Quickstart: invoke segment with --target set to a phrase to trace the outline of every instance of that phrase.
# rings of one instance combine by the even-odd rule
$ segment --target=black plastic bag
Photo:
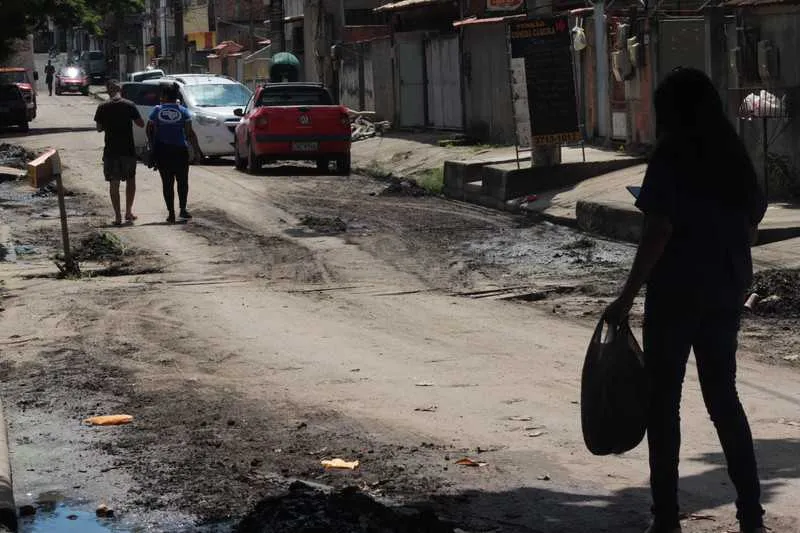
[[[650,380],[645,368],[643,351],[626,321],[615,327],[609,327],[608,339],[601,338],[606,323],[602,318],[594,333],[584,361],[581,384],[581,418],[584,441],[590,452],[595,455],[621,454],[636,447],[642,440],[646,431],[650,399]]]

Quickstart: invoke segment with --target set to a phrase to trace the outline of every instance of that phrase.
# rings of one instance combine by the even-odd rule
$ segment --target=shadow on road
[[[83,126],[81,127],[53,127],[37,128],[33,127],[27,132],[23,132],[17,129],[6,129],[0,130],[0,138],[19,137],[28,137],[40,135],[80,132],[96,132],[96,127],[92,126]]]
[[[572,493],[551,490],[541,487],[527,487],[511,491],[501,492],[467,491],[452,495],[435,497],[432,501],[420,502],[414,506],[432,506],[442,517],[457,523],[463,528],[480,531],[500,526],[507,532],[526,532],[530,531],[554,533],[608,531],[620,533],[642,533],[649,522],[650,493],[648,488],[640,487],[619,490],[609,495],[584,494],[579,489]],[[724,525],[733,523],[736,519],[714,510],[735,501],[735,493],[727,475],[727,469],[722,453],[711,453],[695,458],[712,467],[702,473],[682,477],[680,484],[682,511],[697,520],[709,521],[715,531],[724,531]],[[787,481],[800,479],[800,439],[777,439],[756,441],[762,485],[762,501],[767,511],[767,524],[777,531],[798,531],[797,518],[786,516],[771,516],[769,505]],[[614,468],[610,458],[609,469]],[[597,483],[602,485],[603,480],[598,478]]]

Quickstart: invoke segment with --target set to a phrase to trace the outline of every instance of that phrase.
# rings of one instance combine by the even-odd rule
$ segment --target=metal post
[[[762,117],[762,149],[763,153],[764,191],[764,195],[767,202],[769,201],[768,190],[769,192],[768,173],[768,121],[767,117]]]
[[[55,177],[57,186],[57,193],[60,216],[62,235],[62,239],[64,254],[64,264],[63,273],[71,275],[76,275],[80,274],[80,270],[71,253],[65,204],[63,183],[60,168],[59,171],[55,173]]]

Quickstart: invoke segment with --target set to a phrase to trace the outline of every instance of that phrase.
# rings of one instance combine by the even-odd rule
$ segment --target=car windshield
[[[308,105],[332,105],[333,103],[330,94],[326,89],[318,87],[267,87],[262,92],[257,106],[285,106]]]
[[[8,72],[0,72],[0,83],[27,83],[26,74],[24,71],[12,71]]]
[[[195,107],[244,107],[250,99],[251,93],[249,89],[245,86],[240,84],[229,83],[227,84],[205,84],[184,86],[182,89],[188,104]]]
[[[68,67],[62,69],[59,74],[61,77],[72,78],[77,78],[85,76],[83,70],[76,67]]]

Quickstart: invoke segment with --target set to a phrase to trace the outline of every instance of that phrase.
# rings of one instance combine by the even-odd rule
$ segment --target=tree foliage
[[[0,35],[0,60],[7,57],[11,52],[14,40],[25,37],[38,28],[45,28],[49,18],[57,25],[63,27],[80,26],[99,36],[104,33],[103,21],[110,15],[118,17],[141,12],[144,8],[144,0],[0,0],[0,9],[3,19]]]

